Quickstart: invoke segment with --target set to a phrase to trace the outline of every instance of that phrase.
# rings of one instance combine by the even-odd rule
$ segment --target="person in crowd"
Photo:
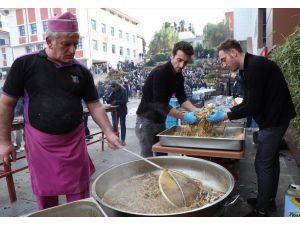
[[[193,103],[193,95],[192,90],[189,85],[185,82],[184,83],[184,88],[187,99],[192,103]]]
[[[232,92],[233,97],[235,98],[237,97],[244,98],[244,84],[243,75],[241,71],[240,71],[236,73],[232,73],[231,72],[230,77],[234,81],[232,89],[233,89]]]
[[[12,141],[16,149],[16,152],[19,152],[24,151],[24,147],[22,147],[23,136],[23,132],[22,129],[17,129],[19,130],[12,131],[11,137],[12,135]],[[21,96],[17,102],[14,112],[14,119],[23,117],[23,99]]]
[[[189,61],[194,53],[193,48],[188,42],[182,41],[175,44],[172,53],[170,61],[153,69],[146,80],[142,90],[143,93],[142,98],[137,110],[137,118],[135,130],[136,136],[138,137],[141,148],[141,155],[144,157],[152,156],[152,145],[159,141],[156,135],[165,129],[165,122],[167,115],[172,116],[187,122],[187,123],[192,124],[196,122],[196,117],[194,111],[197,109],[187,99],[184,88],[184,78],[182,74],[182,71]],[[176,109],[169,105],[170,99],[174,93],[182,107],[188,111],[184,113]]]
[[[279,147],[282,139],[289,125],[290,120],[296,116],[296,114],[289,90],[283,75],[279,67],[273,62],[264,57],[256,56],[248,53],[244,53],[239,43],[235,40],[230,39],[225,41],[218,46],[218,50],[219,58],[223,65],[233,71],[240,70],[243,74],[245,82],[245,92],[244,101],[240,104],[231,108],[231,111],[227,113],[221,110],[215,110],[207,119],[208,122],[217,122],[229,119],[232,120],[253,116],[259,127],[257,151],[254,164],[257,177],[258,192],[256,198],[250,198],[246,201],[254,208],[247,216],[267,216],[269,211],[276,210],[275,200],[277,193],[280,169],[279,158]]]
[[[117,105],[117,112],[113,112],[111,113],[113,124],[113,128],[115,132],[118,132],[117,128],[117,124],[118,124],[120,120],[121,135],[121,143],[124,147],[126,144],[125,140],[126,138],[126,123],[127,107],[128,97],[126,89],[116,81],[111,81],[111,84],[110,82],[112,92],[108,98],[107,103],[111,104],[112,105]],[[116,116],[115,114],[117,114],[117,118]]]
[[[101,98],[103,101],[104,102],[104,100],[103,100],[104,98],[105,92],[105,88],[102,82],[100,81],[99,81],[97,86],[97,90],[98,94],[100,100]]]
[[[88,141],[92,139],[92,136],[90,136],[90,131],[88,125],[88,115],[84,113],[83,115],[83,119],[85,134],[85,140]],[[81,101],[82,103],[83,111],[87,110],[87,106],[83,100]]]
[[[119,148],[120,141],[113,131],[105,110],[99,101],[92,75],[88,69],[83,66],[74,57],[79,38],[77,18],[72,14],[67,12],[48,19],[48,32],[46,36],[46,42],[47,46],[44,50],[17,58],[13,63],[3,87],[3,93],[0,98],[0,159],[7,165],[16,160],[16,152],[10,137],[14,108],[20,95],[24,97],[24,116],[25,122],[24,133],[26,156],[31,177],[32,189],[36,197],[39,210],[58,205],[58,195],[66,195],[67,202],[73,201],[89,197],[89,179],[94,169],[93,165],[88,155],[85,139],[84,126],[82,120],[83,111],[81,103],[82,98],[85,101],[93,119],[100,126],[107,138],[108,145],[113,149]]]

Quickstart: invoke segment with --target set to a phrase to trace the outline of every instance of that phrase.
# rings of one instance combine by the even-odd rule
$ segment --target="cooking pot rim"
[[[220,198],[214,202],[205,205],[201,207],[195,208],[191,210],[179,212],[167,213],[158,214],[148,213],[141,213],[132,211],[128,211],[123,209],[112,206],[103,201],[100,197],[96,195],[95,187],[98,180],[103,176],[110,171],[127,164],[131,164],[131,163],[143,161],[142,159],[138,159],[126,162],[113,166],[100,174],[94,181],[92,185],[92,194],[95,199],[100,203],[106,207],[111,209],[117,211],[124,213],[129,214],[140,216],[179,216],[185,214],[191,213],[206,209],[210,207],[218,205],[218,204],[226,199],[232,191],[234,187],[235,184],[234,179],[231,173],[224,167],[216,163],[206,160],[198,158],[191,157],[185,156],[186,157],[178,156],[158,156],[156,157],[148,157],[147,159],[151,161],[152,160],[165,158],[168,159],[185,159],[195,161],[202,162],[213,165],[214,166],[222,170],[228,176],[229,180],[229,185],[228,189],[224,195]]]

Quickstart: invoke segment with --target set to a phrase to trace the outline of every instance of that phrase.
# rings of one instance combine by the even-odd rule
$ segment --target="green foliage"
[[[297,113],[297,117],[291,121],[291,124],[295,129],[298,135],[300,135],[300,65],[300,27],[298,27],[294,33],[282,44],[274,49],[271,54],[271,59],[276,62],[281,69],[283,73],[288,84],[295,108]]]
[[[157,33],[156,31],[152,40],[149,45],[148,57],[149,56],[154,56],[158,53],[161,52],[165,52],[170,54],[172,49],[173,49],[174,44],[179,41],[179,37],[178,34],[173,27],[171,27],[169,23],[164,23],[160,30]]]
[[[233,36],[232,31],[229,30],[228,23],[223,21],[216,24],[209,23],[204,27],[203,31],[204,39],[204,43],[206,48],[214,48],[218,46],[221,42]]]
[[[160,52],[156,54],[154,58],[154,61],[159,62],[163,61],[167,61],[170,57],[170,54],[165,52]]]
[[[120,78],[121,77],[125,75],[126,73],[122,70],[117,70],[111,69],[108,74],[108,75],[105,80],[105,82],[107,82],[111,80],[119,80]]]
[[[151,59],[147,62],[146,62],[144,66],[147,67],[154,67],[156,64],[157,63],[153,60]]]
[[[155,67],[151,66],[144,66],[144,69],[148,71],[150,71]]]
[[[199,43],[197,43],[196,47],[194,49],[195,54],[194,54],[196,58],[203,58],[204,54],[203,50],[204,52],[203,46]]]

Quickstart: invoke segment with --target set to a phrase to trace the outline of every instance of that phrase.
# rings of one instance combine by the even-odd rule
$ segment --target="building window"
[[[133,50],[133,57],[136,58],[136,50]]]
[[[116,45],[112,44],[112,54],[115,54],[116,52]]]
[[[46,33],[48,32],[48,28],[47,21],[43,21],[42,24],[43,28],[43,32]]]
[[[5,39],[0,39],[0,46],[5,45]]]
[[[129,41],[129,33],[126,33],[126,40]]]
[[[26,53],[34,52],[33,51],[33,46],[32,45],[28,45],[25,47]]]
[[[130,50],[131,49],[127,48],[127,56],[130,57]]]
[[[43,50],[44,49],[44,45],[42,44],[37,44],[37,50]]]
[[[30,27],[31,33],[32,35],[37,34],[37,32],[36,23],[32,23],[31,25],[30,23]]]
[[[101,23],[103,24],[101,24],[102,33],[105,34],[106,34],[106,24]]]
[[[92,40],[92,44],[93,50],[98,50],[97,40]]]
[[[22,25],[18,27],[19,29],[19,35],[21,36],[25,36],[25,29],[24,25]]]
[[[123,56],[123,47],[120,47],[120,56]]]
[[[111,27],[111,36],[115,36],[115,28],[113,27]]]
[[[93,30],[97,31],[96,30],[96,21],[92,19],[91,22],[92,31]]]
[[[122,39],[122,30],[119,30],[119,38]]]
[[[82,50],[83,48],[83,39],[81,36],[77,45],[77,50]]]
[[[103,52],[107,52],[107,43],[103,42]]]
[[[134,44],[135,42],[135,35],[132,35],[132,40]]]
[[[3,56],[3,60],[6,60],[7,58],[5,53],[3,53],[2,56]]]

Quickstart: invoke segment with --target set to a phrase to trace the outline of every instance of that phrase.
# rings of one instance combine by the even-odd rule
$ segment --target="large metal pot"
[[[230,172],[223,167],[215,163],[202,159],[187,157],[166,156],[164,157],[158,157],[148,158],[148,159],[165,168],[178,170],[185,173],[194,178],[201,180],[206,185],[214,189],[225,193],[221,198],[210,204],[188,211],[166,214],[144,214],[131,211],[127,211],[121,208],[117,208],[110,205],[102,199],[106,191],[113,187],[115,185],[123,180],[130,178],[134,176],[157,171],[158,169],[152,165],[142,160],[133,161],[116,166],[103,173],[97,177],[92,186],[92,195],[100,204],[108,216],[214,216],[219,215],[223,208],[222,204],[234,188],[234,179]]]

